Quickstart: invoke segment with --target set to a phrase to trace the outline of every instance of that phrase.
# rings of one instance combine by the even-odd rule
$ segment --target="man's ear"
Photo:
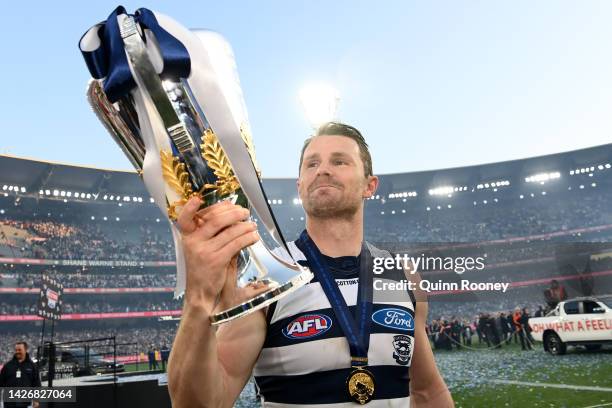
[[[366,187],[363,194],[363,198],[368,198],[374,196],[379,184],[379,180],[377,176],[369,176],[367,182]]]

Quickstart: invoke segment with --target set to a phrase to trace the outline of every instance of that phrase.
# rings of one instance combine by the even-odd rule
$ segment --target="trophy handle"
[[[233,307],[214,314],[210,318],[212,325],[219,325],[250,314],[265,307],[308,283],[314,277],[309,269],[297,264],[292,264],[287,262],[268,250],[260,240],[246,249],[250,254],[250,260],[241,277],[242,283],[253,281],[253,278],[267,283],[271,288],[251,299]]]

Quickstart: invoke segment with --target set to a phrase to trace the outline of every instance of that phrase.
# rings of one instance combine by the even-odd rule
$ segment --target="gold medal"
[[[347,387],[349,395],[354,401],[362,405],[367,403],[371,400],[374,393],[375,383],[373,374],[369,371],[361,367],[357,367],[349,376],[347,379]]]

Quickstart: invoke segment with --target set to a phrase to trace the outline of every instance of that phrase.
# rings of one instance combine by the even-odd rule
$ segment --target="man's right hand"
[[[235,299],[223,299],[223,297],[232,297],[242,294],[236,291],[236,256],[240,250],[253,244],[259,240],[256,224],[248,219],[250,211],[240,206],[232,204],[226,200],[200,210],[202,202],[200,198],[194,197],[189,200],[183,208],[178,217],[178,225],[182,235],[182,241],[186,265],[186,281],[185,304],[203,306],[211,314],[218,298],[221,294],[220,304],[231,304]]]

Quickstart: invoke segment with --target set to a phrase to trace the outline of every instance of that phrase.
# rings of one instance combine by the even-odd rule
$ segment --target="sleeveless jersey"
[[[265,408],[305,407],[320,408],[352,408],[359,406],[348,395],[346,381],[352,371],[349,346],[328,300],[319,282],[314,278],[311,282],[269,307],[267,317],[267,335],[253,372]],[[416,304],[413,293],[407,290],[389,302],[374,295],[371,319],[371,330],[367,369],[375,376],[375,391],[372,400],[366,405],[371,408],[385,407],[390,408],[409,407],[409,369],[414,347],[414,321]],[[358,297],[359,270],[347,273],[330,265],[330,269],[350,311],[354,315]],[[403,271],[394,270],[375,275],[374,280],[397,281],[404,279]],[[289,242],[289,248],[293,256],[300,264],[308,266],[306,258],[294,242]],[[373,257],[391,257],[390,253],[366,243],[367,248]],[[329,265],[329,261],[346,259],[349,264],[352,257],[330,258],[324,257]]]

